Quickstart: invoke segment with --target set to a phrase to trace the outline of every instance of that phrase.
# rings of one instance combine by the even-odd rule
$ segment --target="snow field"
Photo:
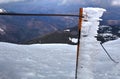
[[[4,43],[0,43],[0,79],[59,79],[64,78],[69,79],[73,79],[74,77],[75,71],[74,73],[75,68],[76,46],[67,45],[61,44],[55,45],[57,44],[48,45],[50,44],[40,45],[39,44],[33,45],[19,45]]]

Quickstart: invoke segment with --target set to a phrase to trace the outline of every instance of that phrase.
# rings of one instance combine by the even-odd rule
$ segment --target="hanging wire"
[[[110,59],[112,61],[115,63],[120,63],[116,61],[115,61],[108,52],[105,48],[101,42],[100,44],[107,55]]]

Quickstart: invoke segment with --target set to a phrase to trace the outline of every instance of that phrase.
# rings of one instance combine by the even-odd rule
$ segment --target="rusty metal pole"
[[[80,8],[79,14],[79,18],[78,29],[78,37],[77,50],[76,63],[75,78],[76,79],[77,79],[78,75],[78,63],[79,57],[80,45],[80,40],[81,34],[82,22],[83,12],[83,8]]]

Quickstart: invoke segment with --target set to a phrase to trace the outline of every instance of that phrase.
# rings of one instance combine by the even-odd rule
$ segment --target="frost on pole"
[[[105,11],[107,10],[100,8],[83,8],[83,16],[84,16],[82,24],[81,36],[80,45],[80,49],[79,64],[78,75],[78,79],[93,79],[92,66],[91,68],[92,58],[92,54],[96,52],[97,52],[97,47],[99,44],[100,43],[96,40],[95,36],[96,36],[99,24],[99,21],[102,19],[100,19],[102,16],[104,12]]]

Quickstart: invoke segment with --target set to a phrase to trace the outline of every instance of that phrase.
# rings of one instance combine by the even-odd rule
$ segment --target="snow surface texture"
[[[34,45],[19,45],[4,43],[1,42],[0,45],[0,79],[74,79],[74,73],[75,68],[76,46],[61,44],[50,44],[52,45],[46,44],[42,45],[38,44]]]

